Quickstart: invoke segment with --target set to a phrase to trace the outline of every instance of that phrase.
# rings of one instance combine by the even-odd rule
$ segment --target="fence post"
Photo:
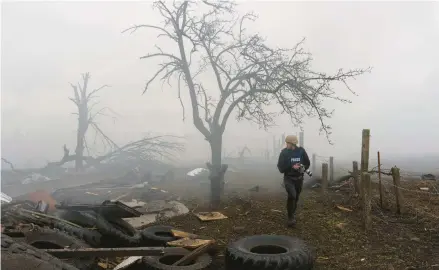
[[[300,147],[304,147],[304,133],[303,131],[299,133],[299,145]]]
[[[328,165],[327,163],[323,163],[322,166],[322,182],[321,186],[322,190],[322,193],[325,193],[327,191],[328,183]]]
[[[358,195],[359,194],[361,193],[360,188],[360,176],[358,167],[358,163],[357,161],[353,161],[353,171],[354,185],[355,191]]]
[[[331,156],[329,159],[329,182],[332,183],[334,182],[334,158]]]
[[[394,187],[396,199],[397,214],[401,214],[402,209],[403,205],[403,201],[402,194],[400,188],[400,170],[396,167],[397,166],[393,167],[391,171],[392,173]]]
[[[312,173],[315,174],[316,172],[316,155],[314,152],[312,155],[312,164],[311,162]]]
[[[362,134],[362,141],[361,160],[361,172],[368,172],[369,162],[369,150],[370,134],[370,130],[368,129],[363,129]]]
[[[383,208],[383,189],[381,175],[381,166],[380,157],[380,153],[378,150],[377,154],[378,164],[378,170],[379,186],[380,202],[380,207]]]
[[[371,181],[370,174],[368,173],[362,172],[361,179],[362,177],[361,187],[363,195],[362,200],[363,215],[364,227],[365,230],[369,230],[371,225]]]
[[[362,173],[364,172],[368,172],[369,162],[369,148],[370,134],[370,130],[368,129],[363,129],[362,134],[362,140],[361,159],[360,178],[361,182],[363,179]],[[361,190],[360,195],[362,198],[363,194],[363,189],[359,189]]]

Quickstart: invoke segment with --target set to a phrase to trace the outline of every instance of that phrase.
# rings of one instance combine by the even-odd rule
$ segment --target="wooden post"
[[[361,180],[362,182],[363,178],[362,172],[368,172],[369,164],[369,146],[370,134],[370,130],[368,129],[363,129],[362,134],[362,141],[361,158],[360,177],[360,182]],[[363,189],[360,189],[360,197],[363,197]]]
[[[396,199],[397,214],[401,214],[403,205],[403,200],[401,191],[399,187],[400,187],[400,173],[399,168],[395,167],[393,167],[391,171],[392,173],[394,187]]]
[[[358,195],[359,194],[361,193],[360,188],[360,176],[358,167],[358,163],[357,161],[353,161],[353,172],[352,170],[354,181],[354,185],[355,191]]]
[[[334,158],[331,156],[329,159],[329,182],[332,183],[334,182]]]
[[[328,185],[328,165],[327,163],[323,163],[322,166],[322,182],[321,184],[322,192],[325,193],[327,189]]]
[[[313,174],[317,173],[316,172],[316,154],[314,153],[312,154],[312,158],[311,169]]]
[[[371,182],[370,175],[371,174],[362,172],[362,174],[361,179],[362,177],[361,187],[363,191],[362,202],[363,214],[364,228],[365,230],[369,230],[371,225]]]
[[[362,134],[362,141],[361,160],[361,172],[368,172],[369,164],[369,150],[370,134],[370,130],[368,129],[363,129]]]
[[[299,135],[299,145],[300,147],[304,147],[304,132],[300,132]]]
[[[383,208],[383,189],[381,175],[381,166],[380,157],[380,153],[378,150],[377,154],[378,164],[378,170],[379,186],[380,202],[380,207]]]

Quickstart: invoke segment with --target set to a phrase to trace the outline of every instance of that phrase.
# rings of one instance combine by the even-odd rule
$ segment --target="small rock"
[[[335,225],[337,228],[341,230],[345,228],[346,224],[347,223],[339,223]]]
[[[243,232],[245,229],[245,227],[243,226],[235,226],[233,229],[234,231],[240,233],[238,232]]]
[[[420,242],[420,238],[416,237],[411,237],[410,240],[413,241]]]

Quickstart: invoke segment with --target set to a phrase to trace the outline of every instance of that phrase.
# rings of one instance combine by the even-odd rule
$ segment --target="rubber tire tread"
[[[71,236],[66,233],[56,229],[38,228],[38,229],[31,231],[25,233],[25,239],[26,243],[31,245],[36,242],[40,242],[41,241],[57,245],[62,248],[67,247],[74,249],[83,248],[90,248],[90,245],[83,241],[75,237]],[[77,258],[67,259],[68,262],[76,267],[81,270],[86,270],[93,269],[95,263],[94,258],[86,257],[82,258]]]
[[[84,228],[80,227],[76,227],[66,223],[62,222],[54,222],[53,224],[53,228],[55,228],[66,233],[71,236],[73,236],[85,242],[91,246],[94,247],[100,247],[101,245],[101,238],[102,236],[98,231]]]
[[[195,263],[191,265],[183,266],[179,266],[167,265],[160,262],[160,259],[164,257],[164,256],[149,256],[143,257],[142,261],[144,265],[144,270],[199,270],[206,269],[212,262],[212,258],[209,254],[205,253],[195,259]],[[179,251],[174,251],[166,256],[178,255],[185,256],[191,252],[188,250],[181,250]]]
[[[313,269],[315,262],[315,258],[314,251],[301,239],[294,237],[278,235],[255,235],[240,239],[237,241],[233,242],[227,247],[225,255],[225,265],[227,270],[308,270]],[[280,240],[286,242],[292,247],[286,253],[271,255],[258,254],[250,252],[246,244],[250,241],[258,243],[252,245],[253,247],[260,246],[278,246],[278,241]]]
[[[154,225],[156,226],[151,226],[143,229],[141,232],[142,238],[144,243],[150,246],[165,246],[167,242],[168,242],[180,239],[178,237],[170,236],[164,236],[156,235],[156,233],[161,232],[172,234],[172,230],[175,227],[163,225]]]
[[[48,264],[53,265],[54,269],[65,270],[80,270],[72,265],[66,263],[59,259],[55,257],[32,246],[25,243],[19,243],[15,242],[12,238],[6,235],[2,234],[1,237],[1,250],[2,256],[9,254],[22,254],[33,257]]]
[[[142,237],[139,231],[131,226],[129,223],[120,218],[111,219],[107,219],[101,215],[97,214],[96,217],[96,221],[95,225],[97,229],[102,235],[104,237],[111,237],[111,241],[114,245],[133,246],[137,246],[140,244]],[[127,234],[126,231],[129,231],[131,235]],[[125,231],[120,230],[121,226]]]
[[[5,253],[7,254],[2,254],[1,265],[2,270],[60,270],[57,266],[41,260],[32,256],[25,254],[19,254]]]
[[[67,210],[59,210],[56,214],[56,216],[60,218],[76,224],[86,228],[90,228],[94,226],[96,222],[96,218],[94,214],[90,212],[83,212]]]

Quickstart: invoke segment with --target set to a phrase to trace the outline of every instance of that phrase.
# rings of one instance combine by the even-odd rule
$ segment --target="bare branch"
[[[1,158],[2,161],[10,166],[11,170],[15,170],[15,168],[13,164],[13,163],[8,160],[4,158]]]
[[[244,119],[258,123],[263,129],[275,124],[275,118],[280,114],[288,115],[294,125],[302,126],[307,118],[317,118],[320,122],[320,129],[330,141],[330,127],[327,123],[333,112],[325,107],[324,101],[330,99],[348,104],[349,99],[341,97],[337,87],[338,82],[351,93],[355,94],[348,81],[372,70],[370,68],[349,70],[345,71],[341,69],[332,74],[316,71],[311,68],[312,55],[303,49],[304,38],[291,48],[273,48],[267,45],[265,39],[258,35],[249,33],[244,24],[253,21],[258,17],[251,13],[241,16],[237,16],[234,3],[227,1],[211,1],[205,0],[200,2],[182,1],[169,5],[162,1],[153,3],[165,20],[164,26],[152,27],[173,38],[179,53],[178,57],[172,53],[159,51],[159,53],[149,55],[144,58],[160,56],[168,59],[167,67],[161,66],[147,85],[159,78],[158,73],[167,72],[160,80],[169,82],[171,75],[178,71],[179,77],[178,97],[181,103],[180,78],[184,81],[190,97],[194,124],[199,131],[209,140],[214,132],[224,133],[229,116],[236,112],[238,120]],[[216,83],[215,89],[204,89],[197,75],[207,71],[208,66],[213,73]],[[192,59],[200,59],[198,72],[193,72]],[[277,103],[279,112],[268,111],[268,107]],[[197,5],[204,5],[204,13],[200,15]],[[214,97],[216,91],[218,97]]]

